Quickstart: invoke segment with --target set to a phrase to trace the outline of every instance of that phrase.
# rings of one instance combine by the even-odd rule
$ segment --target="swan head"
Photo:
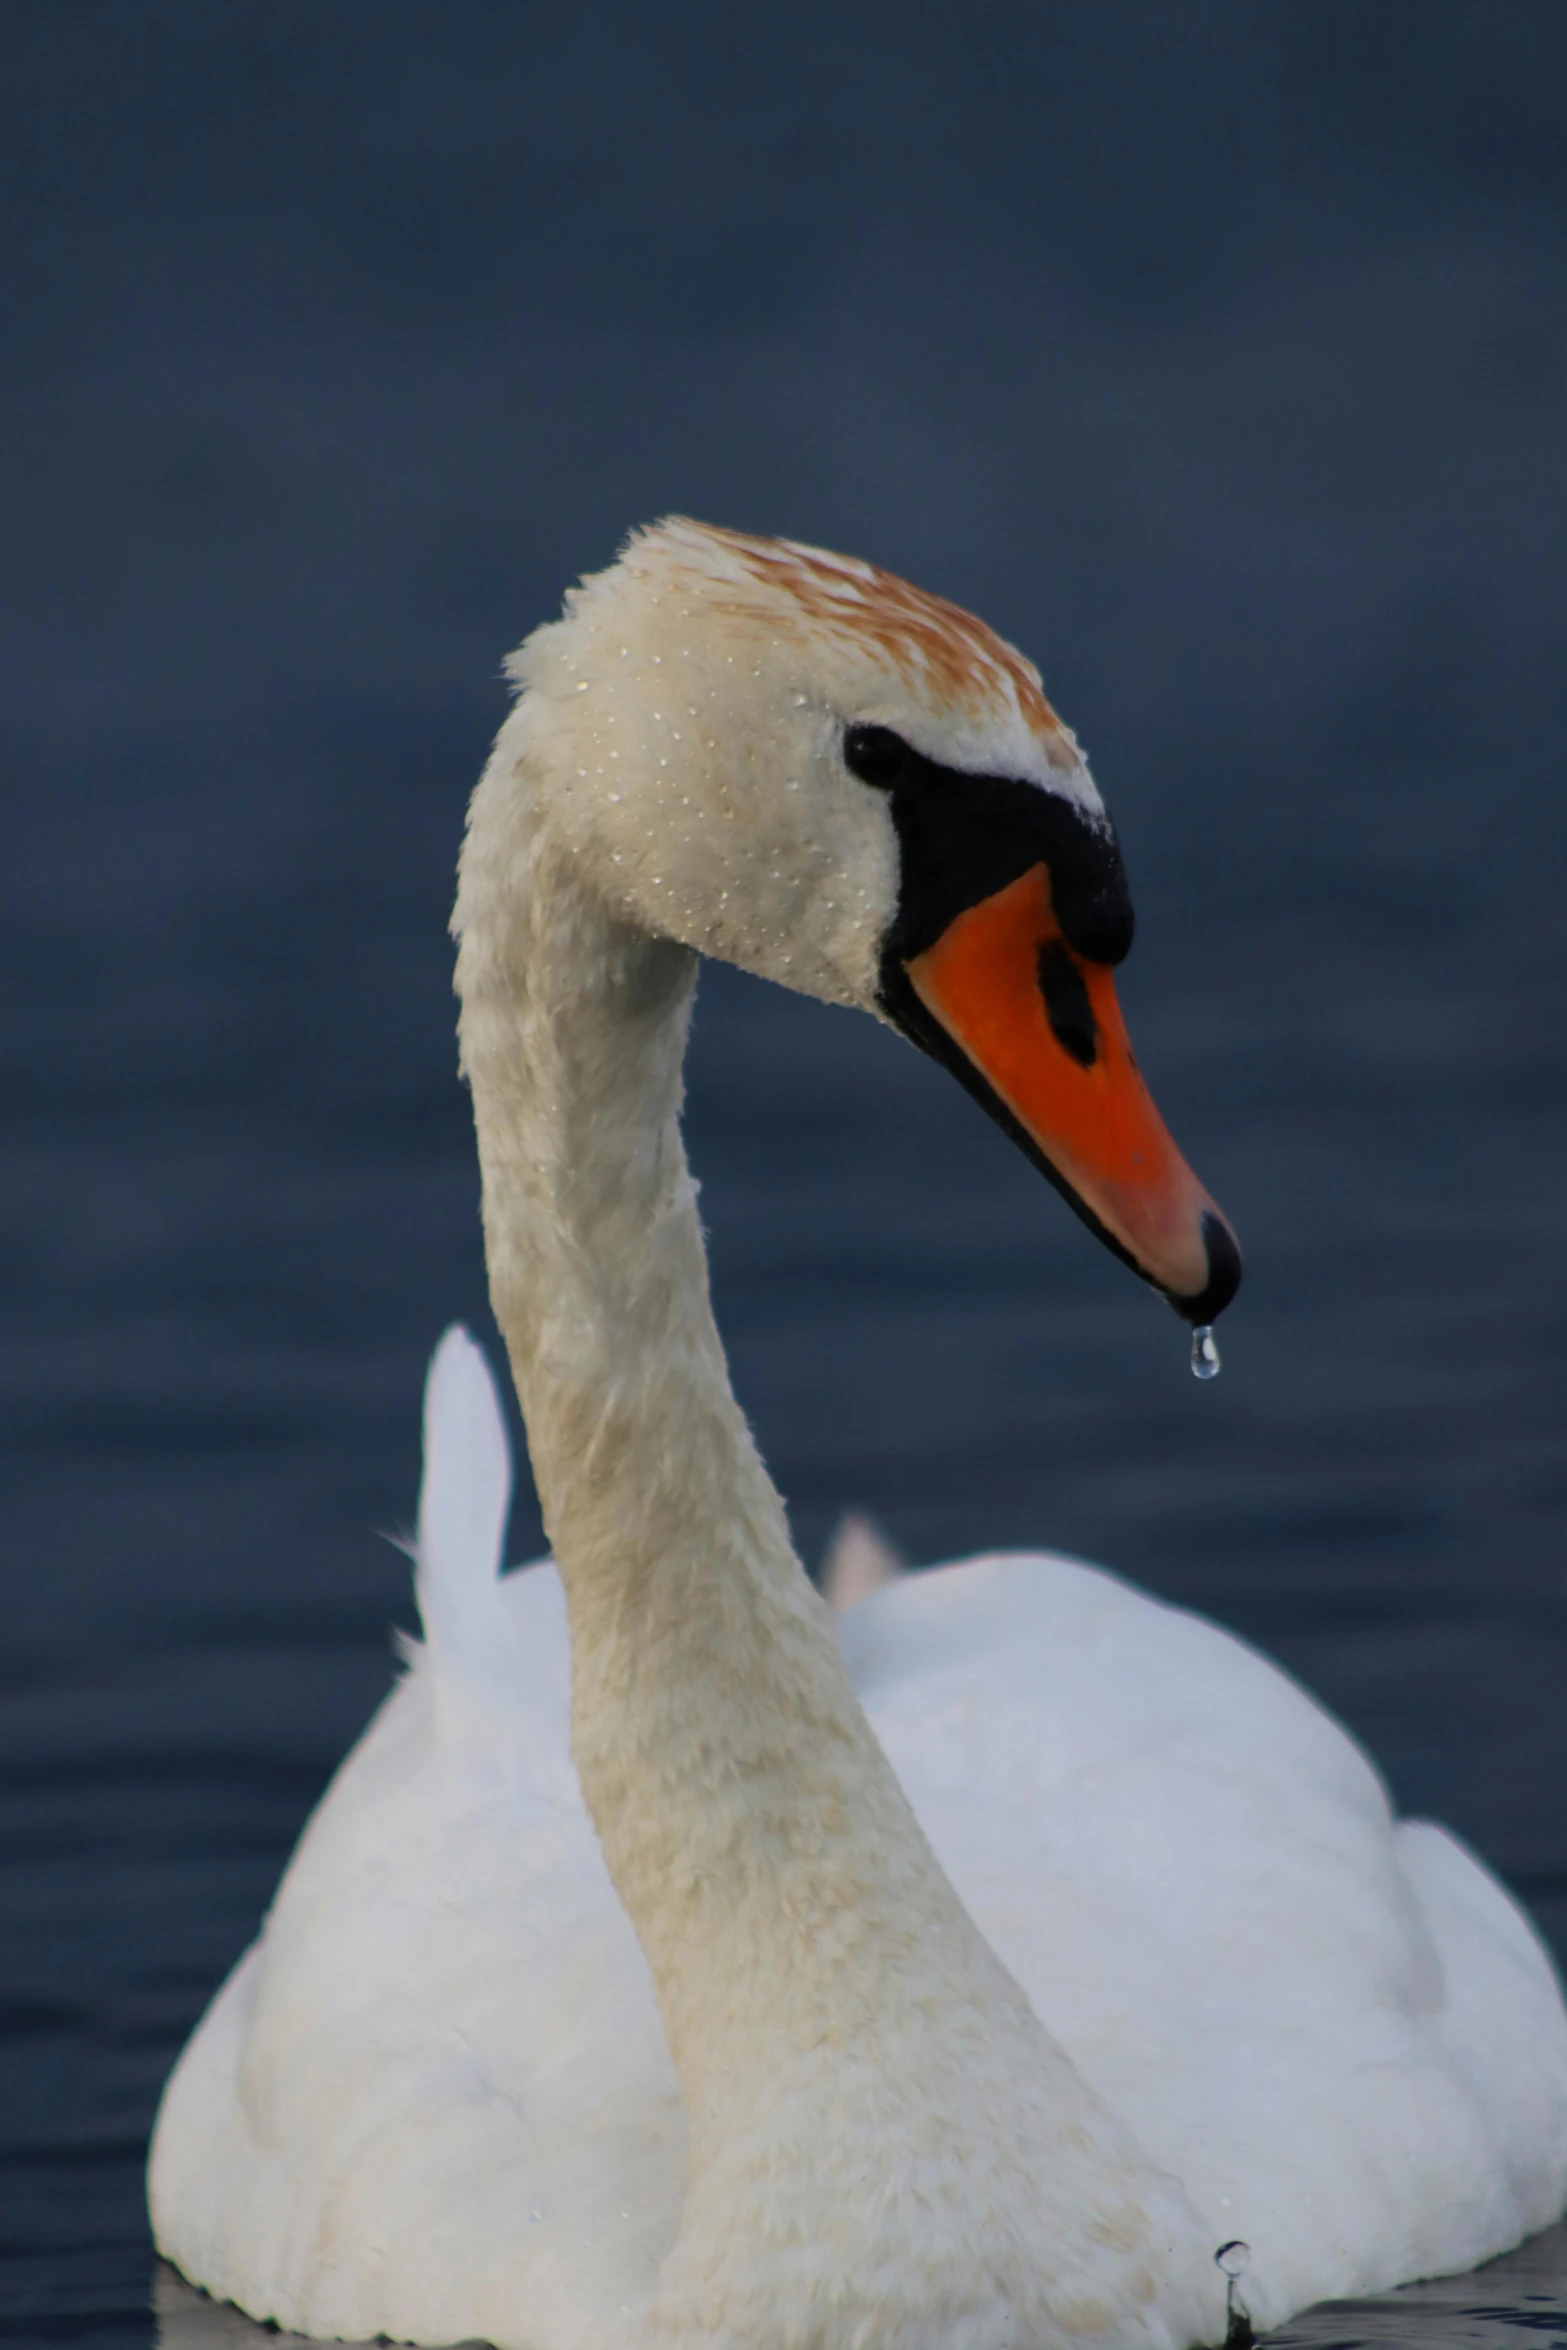
[[[1048,1177],[1100,1239],[1194,1323],[1209,1322],[1235,1295],[1241,1258],[1230,1228],[1177,1151],[1139,1075],[1116,1000],[1113,972],[1130,947],[1134,920],[1115,832],[1074,737],[1049,706],[1035,667],[972,615],[867,563],[790,542],[753,538],[676,517],[633,535],[615,564],[568,595],[564,617],[534,632],[509,664],[523,695],[502,740],[508,774],[531,777],[531,822],[545,824],[597,891],[630,924],[812,995],[872,1012],[944,1064]]]

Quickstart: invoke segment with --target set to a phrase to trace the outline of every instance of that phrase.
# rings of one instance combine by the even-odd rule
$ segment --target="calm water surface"
[[[208,1995],[251,1936],[301,1821],[386,1686],[406,1584],[421,1369],[447,1319],[487,1324],[468,1108],[454,1076],[445,918],[465,796],[503,709],[497,660],[631,520],[672,506],[857,549],[977,606],[1038,655],[1120,818],[1141,928],[1122,996],[1155,1093],[1249,1252],[1217,1383],[1192,1381],[1180,1325],[1099,1251],[950,1082],[887,1033],[714,970],[701,987],[688,1120],[735,1379],[813,1560],[844,1506],[870,1508],[918,1561],[1017,1540],[1077,1549],[1237,1628],[1307,1681],[1375,1753],[1402,1806],[1454,1824],[1567,1952],[1567,1586],[1563,1560],[1564,1088],[1561,147],[1563,16],[1548,6],[1421,17],[1255,7],[997,10],[990,42],[801,2],[786,42],[733,10],[554,12],[343,5],[316,18],[170,0],[148,9],[12,9],[0,26],[12,345],[29,356],[0,391],[15,592],[0,639],[5,851],[0,860],[5,1639],[0,1685],[1,2329],[10,2342],[237,2342],[253,2331],[152,2270],[140,2170],[157,2088]],[[1476,2278],[1302,2321],[1289,2344],[1567,2342],[1561,2233]],[[540,1545],[524,1491],[511,1551]]]

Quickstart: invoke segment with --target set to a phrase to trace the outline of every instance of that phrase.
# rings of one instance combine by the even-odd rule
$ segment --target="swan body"
[[[1112,1246],[1195,1320],[1223,1307],[1239,1271],[1228,1231],[1157,1125],[1123,1045],[1107,970],[1130,936],[1112,835],[1088,772],[1025,662],[965,615],[845,559],[674,523],[642,536],[522,651],[520,700],[475,797],[457,904],[462,1047],[478,1124],[490,1282],[520,1395],[555,1561],[499,1574],[510,1470],[496,1398],[472,1343],[449,1333],[431,1370],[418,1552],[424,1643],[311,1820],[259,1939],[217,1997],[168,2086],[154,2139],[150,2192],[158,2245],[195,2283],[305,2334],[492,2341],[509,2349],[1172,2350],[1225,2339],[1231,2315],[1217,2248],[1244,2238],[1250,2314],[1272,2324],[1310,2301],[1474,2263],[1552,2220],[1567,2197],[1567,2017],[1547,1958],[1506,1894],[1439,1828],[1397,1823],[1365,1757],[1291,1682],[1237,1641],[1090,1568],[1041,1553],[886,1579],[838,1622],[808,1586],[723,1369],[679,1129],[680,1061],[698,951],[888,1018],[949,1063]]]
[[[1561,2187],[1563,2025],[1551,1968],[1518,1910],[1441,1828],[1394,1821],[1377,1775],[1346,1735],[1274,1667],[1228,1635],[1093,1568],[1046,1554],[1010,1554],[900,1578],[853,1607],[840,1629],[856,1690],[964,1904],[1106,2104],[1188,2190],[1214,2245],[1238,2237],[1254,2248],[1243,2291],[1260,2322],[1309,2302],[1470,2265],[1553,2218]],[[684,2117],[646,1963],[605,1869],[568,1755],[569,1662],[564,1592],[552,1562],[499,1576],[500,1513],[433,1551],[427,1505],[419,1591],[428,1637],[321,1803],[259,1941],[232,1974],[172,2084],[160,2127],[154,2203],[164,2251],[214,2291],[304,2333],[593,2346],[616,2339],[675,2234],[685,2170]],[[505,1443],[477,1351],[453,1332],[434,1375],[426,1482]]]

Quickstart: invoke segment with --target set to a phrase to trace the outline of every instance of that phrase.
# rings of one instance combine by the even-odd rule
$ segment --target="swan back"
[[[416,1594],[427,1636],[450,1648],[460,1647],[472,1625],[474,1596],[500,1573],[512,1485],[512,1459],[499,1395],[484,1355],[461,1324],[447,1329],[433,1356],[426,1380],[423,1421],[424,1468],[419,1501]]]
[[[429,1691],[437,1736],[452,1751],[510,1772],[528,1772],[555,1791],[566,1763],[566,1673],[563,1643],[536,1622],[537,1610],[506,1604],[505,1527],[512,1502],[512,1449],[494,1373],[463,1324],[453,1323],[435,1350],[425,1384],[425,1469],[418,1493],[418,1538],[413,1549],[413,1590],[425,1636],[423,1646],[409,1643],[409,1663]]]

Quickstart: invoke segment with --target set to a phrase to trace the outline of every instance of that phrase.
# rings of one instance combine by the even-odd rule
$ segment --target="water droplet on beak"
[[[1198,1380],[1207,1381],[1217,1377],[1222,1366],[1211,1325],[1200,1325],[1193,1329],[1191,1352],[1191,1371]]]

